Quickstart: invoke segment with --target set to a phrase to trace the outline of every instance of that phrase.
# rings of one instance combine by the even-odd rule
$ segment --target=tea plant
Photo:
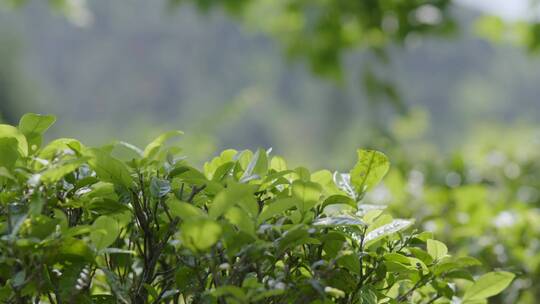
[[[205,164],[202,170],[196,169],[180,156],[181,150],[165,143],[181,132],[170,132],[160,136],[143,149],[121,142],[99,148],[88,147],[74,139],[57,139],[42,147],[42,136],[55,120],[52,116],[26,114],[18,127],[0,124],[0,300],[9,303],[341,303],[373,304],[378,303],[486,303],[486,299],[501,292],[515,278],[510,272],[496,271],[474,278],[468,269],[479,265],[473,257],[449,255],[446,245],[434,239],[432,234],[412,229],[413,221],[393,218],[388,214],[363,202],[366,193],[379,183],[390,168],[385,154],[368,150],[358,150],[358,161],[348,174],[332,173],[326,170],[311,172],[304,167],[288,168],[284,159],[265,150],[249,151],[226,150]],[[127,162],[115,157],[120,149],[132,154]]]

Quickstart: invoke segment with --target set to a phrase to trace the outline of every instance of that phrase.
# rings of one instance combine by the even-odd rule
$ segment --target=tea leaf
[[[120,228],[116,220],[108,216],[101,216],[95,220],[92,226],[92,230],[90,233],[90,238],[98,250],[101,250],[109,246],[114,243],[118,236],[120,231]]]
[[[390,163],[386,155],[380,152],[371,150],[358,150],[358,162],[353,168],[350,173],[352,183],[358,193],[364,193],[378,184],[386,174],[390,167]]]
[[[448,252],[448,250],[445,244],[439,241],[431,239],[427,239],[427,251],[432,258],[436,260],[440,259],[446,256]]]
[[[132,185],[132,179],[128,167],[124,163],[119,160],[112,157],[105,152],[101,150],[93,148],[94,149],[87,149],[82,153],[89,158],[88,163],[96,172],[99,177],[103,180],[109,182],[121,185],[129,189]]]
[[[31,113],[23,115],[19,123],[19,130],[23,133],[27,140],[29,148],[32,152],[36,152],[40,147],[42,143],[43,135],[54,123],[56,121],[56,117],[51,115],[43,115]]]
[[[182,224],[180,229],[181,233],[181,237],[184,244],[189,248],[194,251],[203,251],[208,249],[214,245],[218,240],[222,233],[222,229],[220,225],[216,222],[212,220],[206,219],[194,219],[186,221]]]
[[[464,295],[463,299],[463,303],[472,303],[475,301],[482,300],[498,294],[506,288],[513,280],[515,276],[513,273],[501,271],[496,271],[485,274],[478,278],[474,284],[467,289]]]

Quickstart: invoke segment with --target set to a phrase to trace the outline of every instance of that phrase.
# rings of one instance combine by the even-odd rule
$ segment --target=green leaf
[[[355,274],[360,274],[360,266],[361,268],[360,261],[358,255],[350,253],[351,254],[347,254],[343,255],[336,260],[337,264],[342,267],[346,268],[352,272],[357,273]]]
[[[419,248],[412,247],[407,249],[411,252],[412,256],[413,255],[417,258],[424,262],[426,264],[430,264],[433,262],[433,258],[425,251]]]
[[[117,214],[125,212],[130,212],[131,210],[127,204],[108,198],[105,197],[101,198],[96,198],[90,201],[86,206],[88,209],[99,214],[106,215],[110,215]]]
[[[89,158],[88,163],[96,173],[103,181],[110,182],[115,184],[122,185],[127,188],[130,188],[132,185],[132,180],[129,169],[124,163],[119,160],[112,157],[105,152],[98,149],[93,148],[89,149],[85,149],[83,154]]]
[[[56,164],[55,166],[48,169],[41,173],[41,180],[46,184],[53,184],[63,178],[67,174],[72,172],[81,166],[88,158],[80,158],[78,159],[73,159]]]
[[[309,234],[305,228],[306,227],[300,226],[296,226],[296,227],[286,231],[280,238],[276,240],[279,246],[280,251],[290,247],[294,247],[298,242],[309,237]]]
[[[223,168],[225,164],[234,165],[234,158],[238,153],[238,151],[232,149],[228,149],[221,152],[220,156],[214,157],[211,161],[204,163],[204,173],[209,179],[216,180],[221,179],[222,176],[216,176],[216,172],[219,168]]]
[[[257,179],[263,177],[266,173],[268,169],[268,161],[266,151],[262,149],[258,149],[254,155],[253,155],[242,176],[240,179],[240,182],[246,182],[253,179]]]
[[[225,218],[232,224],[236,226],[239,230],[244,232],[250,235],[255,237],[255,227],[254,223],[250,218],[246,211],[238,207],[231,207],[225,214]]]
[[[322,190],[320,185],[316,183],[300,180],[295,180],[292,185],[292,191],[293,197],[298,198],[298,204],[297,209],[302,213],[306,212],[317,205],[319,202],[319,200]]]
[[[390,167],[390,163],[386,155],[380,152],[372,150],[358,150],[358,161],[351,171],[350,173],[351,181],[357,192],[361,194],[364,193],[378,184],[386,174]]]
[[[18,272],[11,278],[12,286],[18,288],[23,285],[26,277],[26,274],[24,270],[22,270]]]
[[[106,248],[115,242],[120,232],[120,228],[118,222],[114,219],[108,216],[99,216],[94,222],[92,226],[92,230],[90,233],[90,240],[94,243],[95,247],[99,250]]]
[[[336,194],[328,197],[324,200],[323,204],[323,208],[330,205],[338,205],[342,204],[350,206],[354,208],[355,209],[357,209],[357,204],[354,200],[347,196],[338,194]]]
[[[82,144],[77,140],[69,138],[61,138],[52,141],[43,148],[38,154],[40,158],[47,159],[52,159],[55,155],[60,153],[66,151],[66,150],[75,152],[80,153],[82,148]]]
[[[168,290],[164,292],[163,293],[161,299],[166,299],[171,297],[175,295],[180,293],[180,290]]]
[[[0,138],[0,167],[3,167],[8,172],[7,170],[13,167],[20,156],[18,149],[18,141],[14,138]]]
[[[360,290],[360,300],[361,300],[360,304],[377,304],[377,295],[371,290],[367,288],[364,288]]]
[[[354,200],[355,206],[357,203],[358,195],[353,187],[351,183],[350,176],[350,174],[346,173],[344,173],[334,172],[333,177],[333,181],[337,188],[343,192],[348,196]]]
[[[468,270],[460,269],[458,270],[454,270],[447,272],[444,276],[445,278],[450,279],[460,279],[467,280],[473,282],[474,282],[474,278],[473,277]]]
[[[181,227],[181,238],[185,246],[194,251],[203,251],[208,249],[214,245],[218,241],[220,236],[221,236],[222,230],[221,226],[216,222],[212,220],[206,219],[192,219],[184,222]]]
[[[434,266],[432,271],[436,276],[442,273],[465,268],[469,267],[481,265],[479,261],[471,257],[459,257],[455,258],[447,257],[440,260],[438,264]]]
[[[123,148],[128,151],[129,156],[133,156],[137,159],[143,156],[143,151],[138,147],[133,144],[123,141],[116,141],[115,144],[116,147]]]
[[[400,231],[405,229],[409,227],[413,222],[409,220],[396,219],[391,222],[373,230],[366,235],[364,241],[367,242],[373,241],[380,238]]]
[[[410,264],[410,260],[408,257],[398,253],[392,252],[390,253],[384,254],[384,258],[385,260],[399,263],[403,264],[408,265]]]
[[[364,221],[363,221],[359,218],[351,216],[333,216],[329,217],[319,218],[311,223],[315,226],[364,226],[366,225]]]
[[[389,272],[402,273],[415,273],[417,272],[416,268],[409,265],[403,264],[398,262],[385,260],[387,261],[384,261],[384,265],[386,266],[386,270]]]
[[[281,214],[286,211],[294,207],[298,204],[297,200],[293,198],[282,198],[284,199],[279,199],[267,205],[258,216],[258,222],[261,223],[268,219]]]
[[[285,160],[282,157],[278,156],[273,156],[270,162],[270,168],[278,172],[284,171],[287,170],[287,164]]]
[[[168,177],[172,179],[173,178],[183,174],[184,173],[189,172],[191,169],[189,167],[185,166],[178,166],[180,167],[176,167],[169,172]]]
[[[327,294],[332,297],[337,298],[341,298],[345,297],[346,294],[342,290],[328,286],[324,288],[324,290],[326,294]]]
[[[8,168],[2,167],[0,164],[0,177],[3,177],[14,181],[17,179],[6,169]],[[0,158],[2,154],[0,147]],[[1,142],[0,145],[1,147]]]
[[[217,194],[209,208],[209,216],[214,219],[216,219],[227,211],[230,207],[237,205],[247,211],[251,216],[255,217],[258,213],[258,207],[253,194],[255,192],[253,186],[231,182],[226,188]]]
[[[162,146],[170,139],[174,137],[179,136],[183,134],[183,132],[181,131],[175,130],[177,131],[170,131],[163,134],[159,136],[146,146],[146,147],[143,152],[143,157],[148,158],[152,158],[157,154],[161,147]]]
[[[356,213],[358,214],[356,215],[363,215],[363,218],[366,223],[370,224],[374,223],[383,213],[385,211],[381,209],[374,209],[376,208],[370,209],[370,210],[366,208],[367,209],[361,209],[361,211]],[[362,207],[365,207],[365,205],[362,205]],[[378,207],[380,206],[375,206]]]
[[[143,285],[144,287],[149,293],[152,297],[152,299],[157,300],[157,299],[159,296],[159,295],[156,289],[152,286],[150,284],[144,283]]]
[[[28,154],[28,143],[25,136],[16,128],[12,126],[8,125],[0,124],[0,139],[4,139],[5,138],[9,139],[10,138],[14,139],[17,143],[16,147],[18,152],[20,156],[26,157]],[[0,148],[2,145],[2,143],[0,143]]]
[[[12,288],[10,284],[5,284],[4,286],[0,287],[0,300],[6,302],[12,294],[13,293]]]
[[[40,147],[42,143],[43,135],[54,123],[56,121],[56,117],[51,115],[44,115],[29,113],[24,115],[21,119],[19,123],[19,130],[23,133],[27,140],[29,148],[33,152],[37,151]]]
[[[176,286],[179,288],[184,290],[187,289],[194,279],[195,279],[196,275],[194,272],[194,270],[188,267],[184,266],[179,266],[176,271],[175,276]]]
[[[100,268],[105,274],[107,282],[111,289],[111,291],[117,299],[116,303],[132,303],[129,299],[129,286],[123,282],[125,280],[121,280],[116,273],[113,272],[106,268]]]
[[[63,263],[67,261],[74,262],[89,262],[93,261],[93,253],[90,249],[85,242],[79,239],[68,237],[69,238],[64,238],[58,252],[53,251],[49,252],[50,255],[54,262]]]
[[[230,285],[225,285],[227,286],[221,286],[211,291],[211,294],[215,297],[231,296],[241,301],[240,303],[247,303],[247,297],[243,290],[239,287]]]
[[[205,213],[200,209],[192,205],[185,202],[182,202],[176,199],[169,199],[166,203],[168,207],[171,214],[176,217],[176,216],[183,220],[187,220],[205,216]]]
[[[441,259],[442,258],[446,256],[448,252],[447,246],[443,243],[439,241],[431,239],[427,239],[427,251],[430,256],[435,260]]]
[[[467,304],[472,303],[475,301],[486,299],[490,297],[498,294],[508,287],[513,280],[515,276],[513,273],[502,271],[498,271],[494,272],[491,272],[483,275],[472,285],[467,289],[465,293],[463,298],[464,304],[467,303]]]
[[[298,167],[293,170],[293,172],[299,177],[297,178],[303,181],[311,181],[311,176],[310,172],[307,168],[303,167]]]

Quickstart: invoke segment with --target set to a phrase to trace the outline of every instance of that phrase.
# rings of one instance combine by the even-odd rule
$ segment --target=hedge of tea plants
[[[514,279],[514,273],[497,270],[478,273],[480,262],[473,257],[449,252],[447,246],[431,233],[418,230],[413,220],[395,218],[389,213],[365,203],[365,197],[385,176],[390,167],[387,157],[379,151],[357,150],[358,160],[349,172],[311,171],[303,167],[290,168],[284,159],[265,150],[249,151],[225,150],[199,168],[191,165],[178,146],[168,143],[182,133],[176,131],[163,134],[142,149],[122,141],[102,147],[88,147],[76,139],[61,138],[44,144],[43,133],[56,121],[53,116],[26,114],[17,126],[0,125],[0,301],[7,303],[357,303],[367,304],[384,303],[484,303],[505,289]]]

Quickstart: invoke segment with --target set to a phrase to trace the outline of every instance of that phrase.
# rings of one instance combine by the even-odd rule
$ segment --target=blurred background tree
[[[15,54],[19,59],[3,55],[0,60],[18,71],[5,74],[22,76],[8,78],[39,97],[22,96],[11,102],[1,102],[2,112],[14,117],[27,110],[57,114],[60,118],[55,135],[72,136],[81,134],[92,144],[112,138],[122,138],[139,144],[162,129],[179,128],[197,136],[197,140],[186,139],[190,154],[203,158],[216,147],[238,147],[271,146],[294,160],[302,159],[316,165],[323,162],[339,167],[348,163],[356,146],[376,146],[380,148],[397,135],[420,136],[443,151],[464,141],[464,133],[480,124],[523,122],[535,123],[540,112],[537,100],[538,60],[515,46],[534,42],[534,22],[522,13],[510,18],[499,12],[488,12],[477,4],[486,1],[342,1],[260,0],[226,1],[196,0],[148,2],[140,0],[118,3],[107,1],[51,0],[49,5],[41,1],[3,0],[9,6],[26,4],[19,9],[0,12],[0,27],[10,28],[22,46]],[[305,159],[308,147],[311,159]]]

